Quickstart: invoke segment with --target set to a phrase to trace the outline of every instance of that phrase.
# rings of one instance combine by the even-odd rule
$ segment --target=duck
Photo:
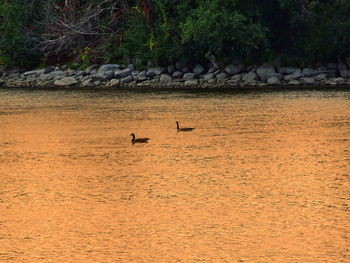
[[[178,132],[185,132],[192,131],[196,128],[181,128],[179,127],[179,123],[180,122],[176,121],[177,129]]]
[[[150,138],[145,137],[147,138],[137,138],[136,140],[136,137],[134,133],[131,133],[130,136],[132,136],[132,140],[130,141],[134,144],[135,143],[147,143],[149,139]]]

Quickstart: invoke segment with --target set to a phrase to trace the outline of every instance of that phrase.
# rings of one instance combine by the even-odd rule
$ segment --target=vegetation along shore
[[[349,86],[350,71],[350,1],[346,0],[249,0],[245,1],[233,0],[110,0],[99,1],[93,0],[40,0],[36,1],[14,0],[2,0],[0,4],[0,85],[9,87],[20,86],[47,87],[52,86],[73,86],[88,87],[92,86],[173,87],[207,87],[230,86],[234,87],[269,86]]]

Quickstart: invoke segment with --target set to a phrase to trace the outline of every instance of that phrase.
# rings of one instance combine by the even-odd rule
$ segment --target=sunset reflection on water
[[[170,91],[135,92],[99,90],[82,91],[66,90],[0,90],[0,262],[220,262],[349,262],[350,138],[350,93],[346,91],[211,92]],[[150,137],[149,143],[132,145],[130,133],[135,133],[137,137]],[[176,120],[184,127],[195,127],[192,132],[176,132]]]

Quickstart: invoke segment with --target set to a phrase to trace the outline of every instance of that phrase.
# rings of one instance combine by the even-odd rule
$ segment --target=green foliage
[[[324,60],[333,60],[338,57],[342,57],[350,54],[350,1],[338,0],[330,2],[320,2],[314,3],[310,11],[314,14],[307,18],[305,28],[305,36],[303,44],[305,56],[311,61]]]
[[[204,57],[209,57],[212,55],[220,57],[226,56],[240,58],[246,61],[254,60],[258,59],[256,50],[259,51],[260,59],[266,52],[266,35],[267,29],[260,24],[254,22],[248,15],[243,13],[244,10],[239,10],[236,5],[236,1],[210,0],[200,2],[199,7],[187,19],[181,26],[183,34],[182,43],[192,48],[192,52],[197,59]]]
[[[59,17],[66,11],[73,15],[69,20],[73,25],[75,21],[82,21],[87,14],[86,10],[101,10],[99,14],[89,20],[95,27],[90,30],[90,34],[77,34],[72,48],[76,50],[72,62],[80,61],[80,67],[85,68],[94,62],[114,62],[133,63],[142,67],[154,65],[166,65],[179,60],[190,62],[206,62],[213,56],[223,63],[238,59],[247,64],[269,61],[278,55],[287,65],[311,65],[316,62],[343,59],[350,56],[350,0],[182,0],[142,0],[138,1],[126,0],[120,1],[74,0],[74,10],[64,9],[64,3],[73,3],[73,1],[43,0],[30,1],[22,0],[0,1],[0,64],[8,66],[30,67],[39,65],[43,66],[45,54],[41,54],[36,47],[44,32],[46,40],[60,39],[61,25],[52,17]],[[56,21],[55,30],[49,27],[44,28],[44,21]],[[62,28],[66,41],[70,41],[73,36]],[[89,22],[83,25],[88,30]],[[76,33],[74,27],[69,27]]]
[[[35,17],[30,15],[30,10],[28,9],[25,1],[16,0],[7,2],[3,1],[0,2],[0,12],[1,16],[0,25],[0,63],[9,67],[18,66],[23,67],[36,65],[40,59],[38,55],[33,52],[35,44],[33,40],[33,35],[30,29],[34,26],[29,21]]]

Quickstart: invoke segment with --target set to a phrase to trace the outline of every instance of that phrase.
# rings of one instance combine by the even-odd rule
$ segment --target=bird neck
[[[176,122],[177,126],[177,129],[179,129],[179,124],[180,123]]]
[[[134,134],[130,135],[132,136],[132,141],[136,140],[135,139],[135,135]]]

